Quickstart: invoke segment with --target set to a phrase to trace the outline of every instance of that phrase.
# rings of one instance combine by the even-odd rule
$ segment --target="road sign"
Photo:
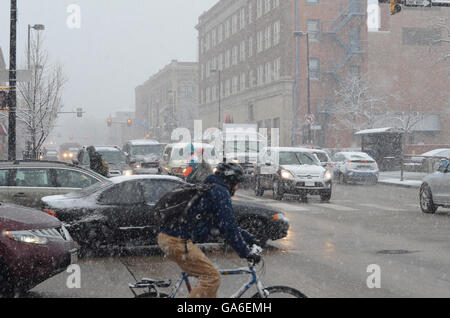
[[[305,117],[306,122],[311,125],[315,122],[315,118],[313,114],[307,114]]]

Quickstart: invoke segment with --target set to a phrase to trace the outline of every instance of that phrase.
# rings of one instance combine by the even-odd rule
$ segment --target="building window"
[[[273,39],[274,45],[278,45],[280,42],[280,21],[277,21],[273,26]]]
[[[257,13],[257,18],[260,18],[262,16],[263,10],[263,0],[257,0],[257,9],[256,7]]]
[[[228,39],[230,35],[230,20],[227,20],[225,23],[225,33],[224,31],[225,35],[225,39]]]
[[[358,27],[352,27],[350,31],[350,36],[349,34],[350,40],[349,38],[351,52],[352,51],[360,51],[360,28]]]
[[[238,61],[238,47],[236,46],[234,46],[232,52],[232,65],[237,65]]]
[[[315,4],[319,3],[319,0],[308,0],[305,2]]]
[[[266,83],[270,83],[272,80],[272,63],[266,63],[265,68],[265,81]]]
[[[223,24],[220,24],[218,27],[218,43],[222,42],[223,38]]]
[[[236,33],[237,33],[237,31],[238,25],[237,27],[238,22],[238,18],[237,14],[235,14],[232,16],[232,20],[231,33],[232,35]]]
[[[250,25],[253,21],[253,7],[251,1],[248,6],[248,19]]]
[[[277,129],[281,128],[280,123],[280,118],[278,117],[276,118],[274,118],[273,121],[273,128],[279,128]]]
[[[263,38],[264,36],[262,31],[259,31],[257,34],[257,53],[259,53],[263,51]]]
[[[265,48],[266,50],[270,48],[271,46],[271,27],[267,27],[265,33]]]
[[[249,41],[248,56],[251,57],[252,57],[253,53],[253,37],[251,37],[250,36]]]
[[[245,61],[246,52],[245,47],[245,41],[242,41],[240,45],[240,61]]]
[[[240,12],[240,25],[239,27],[241,31],[245,26],[245,8],[242,8]]]
[[[265,14],[269,12],[271,9],[271,0],[265,0],[265,5],[264,12]]]
[[[245,90],[246,86],[246,74],[244,73],[242,73],[240,77],[240,90],[243,91]]]
[[[308,36],[310,41],[319,41],[320,39],[320,20],[308,20],[307,23],[307,31],[309,35]]]
[[[315,80],[319,80],[320,78],[320,60],[316,58],[311,58],[309,63],[310,63],[309,69],[309,73],[310,79]]]
[[[275,81],[280,79],[280,72],[281,62],[281,58],[277,58],[274,62],[273,71],[273,77]]]
[[[441,30],[436,28],[408,28],[406,27],[402,29],[403,45],[431,46],[432,45],[440,45],[441,42],[439,41],[442,37]]]

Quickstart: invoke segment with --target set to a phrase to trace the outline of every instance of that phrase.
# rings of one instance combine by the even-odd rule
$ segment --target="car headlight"
[[[34,244],[43,245],[47,244],[48,240],[47,238],[38,236],[29,231],[5,231],[4,234],[11,239],[22,243]]]
[[[214,175],[217,171],[218,170],[216,166],[213,170]]]
[[[129,176],[133,175],[133,171],[131,170],[124,170],[122,174],[125,176]]]
[[[294,178],[291,172],[287,170],[281,170],[281,175],[282,179],[292,179]]]
[[[278,221],[283,221],[287,223],[289,223],[289,219],[283,214],[282,213],[278,213],[273,215],[273,220]]]
[[[233,159],[232,162],[238,164],[239,162],[239,160],[237,159]]]
[[[330,181],[332,178],[332,174],[328,169],[324,174],[324,178],[326,181]]]

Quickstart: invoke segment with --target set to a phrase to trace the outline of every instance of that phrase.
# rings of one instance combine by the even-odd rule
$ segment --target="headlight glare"
[[[327,170],[324,175],[324,179],[327,181],[331,180],[332,178],[332,173],[328,170]]]
[[[125,176],[129,176],[133,175],[133,171],[131,170],[124,170],[122,174]]]
[[[281,177],[284,179],[292,179],[294,178],[291,172],[287,170],[282,170],[281,173]]]
[[[11,239],[22,243],[34,244],[43,245],[47,244],[48,240],[47,238],[38,236],[34,234],[29,231],[5,231],[4,234]]]

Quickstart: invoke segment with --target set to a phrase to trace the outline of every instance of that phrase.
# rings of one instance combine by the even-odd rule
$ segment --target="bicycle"
[[[241,298],[252,286],[256,285],[258,292],[251,297],[253,298],[268,298],[272,296],[284,298],[288,298],[287,296],[298,298],[308,298],[303,293],[294,288],[283,286],[264,287],[255,269],[255,264],[252,262],[248,262],[248,267],[229,270],[219,270],[219,272],[222,276],[237,275],[251,275],[251,280],[240,287],[230,298]],[[189,293],[193,290],[192,289],[189,279],[189,275],[183,272],[180,279],[178,280],[170,294],[162,293],[157,288],[169,288],[172,284],[172,280],[156,280],[149,278],[143,278],[141,281],[134,284],[129,284],[129,287],[135,298],[175,298],[184,282]],[[134,291],[140,289],[146,289],[146,293],[138,294]],[[262,252],[262,249],[254,246],[252,250]],[[135,276],[130,271],[133,277]]]

